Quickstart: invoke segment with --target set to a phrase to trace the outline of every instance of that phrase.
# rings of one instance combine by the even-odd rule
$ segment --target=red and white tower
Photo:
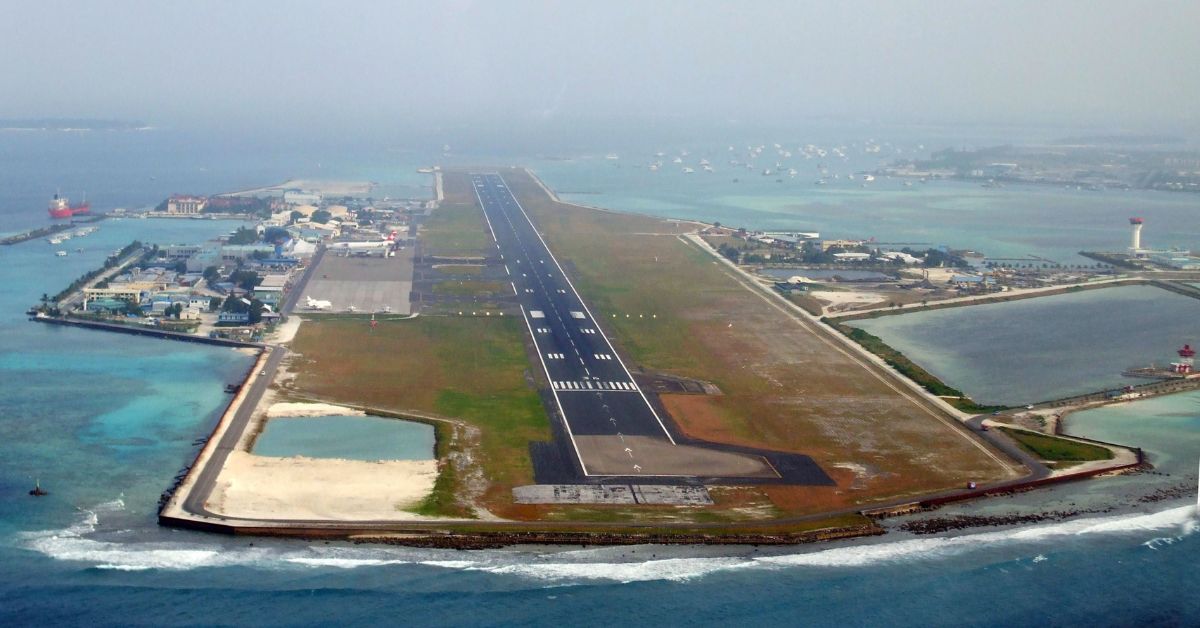
[[[1189,374],[1193,372],[1194,357],[1196,352],[1191,348],[1189,344],[1185,344],[1182,348],[1177,351],[1179,358],[1178,362],[1172,362],[1172,370],[1177,373],[1184,374]]]

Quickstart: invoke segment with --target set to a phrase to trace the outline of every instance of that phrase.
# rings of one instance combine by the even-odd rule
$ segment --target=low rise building
[[[268,257],[273,256],[275,247],[273,245],[264,243],[257,243],[253,244],[227,244],[221,247],[220,256],[221,262],[244,262],[253,258],[257,255],[259,257]]]
[[[207,204],[207,198],[199,196],[181,195],[172,195],[168,200],[166,209],[166,213],[171,214],[189,215],[201,213]]]
[[[1151,262],[1174,269],[1181,270],[1200,270],[1200,257],[1191,256],[1187,251],[1170,250],[1172,251],[1160,251],[1152,252],[1149,257]]]
[[[286,203],[294,205],[311,205],[316,206],[321,204],[322,200],[322,195],[317,192],[309,191],[298,189],[289,189],[284,191],[283,195],[283,199]]]
[[[250,315],[248,312],[241,312],[223,311],[218,314],[218,323],[223,324],[244,325],[249,323]]]
[[[903,252],[893,251],[880,253],[880,257],[894,261],[900,261],[907,265],[911,265],[921,263],[922,259]]]

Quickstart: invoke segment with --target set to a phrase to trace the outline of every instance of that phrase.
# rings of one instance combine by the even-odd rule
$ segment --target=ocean
[[[1200,621],[1200,597],[1194,590],[1196,560],[1200,555],[1196,498],[1200,395],[1179,395],[1107,408],[1071,417],[1071,430],[1098,438],[1144,445],[1157,472],[1100,480],[947,509],[938,514],[1032,512],[1048,508],[1096,511],[1079,517],[1010,528],[986,528],[930,537],[900,532],[873,539],[795,548],[654,547],[539,547],[474,552],[227,537],[157,527],[154,516],[158,495],[189,460],[226,401],[222,386],[250,367],[250,358],[234,350],[38,325],[21,314],[44,292],[56,291],[134,238],[152,242],[195,242],[236,227],[236,222],[129,220],[99,222],[99,232],[70,242],[71,254],[59,259],[42,239],[0,249],[0,622],[4,625],[354,625],[666,624],[887,625],[1193,625]],[[45,199],[58,186],[73,197],[85,190],[97,209],[151,205],[172,192],[210,193],[301,177],[366,177],[399,192],[427,190],[428,181],[414,170],[436,158],[437,148],[223,142],[165,129],[148,133],[0,134],[0,233],[45,224]],[[662,213],[750,223],[764,216],[746,205],[771,206],[780,223],[813,224],[820,213],[807,208],[792,215],[768,193],[714,187],[695,192],[647,184],[631,192],[595,183],[617,168],[603,159],[550,160],[511,154],[473,154],[446,158],[477,163],[533,163],[549,182],[577,199],[631,211],[649,210],[620,200],[626,194],[659,204]],[[1001,224],[998,214],[1077,211],[1040,205],[1050,197],[1035,195],[1032,208],[1010,187],[1003,203],[972,204],[975,190],[964,191],[963,210]],[[922,239],[988,243],[971,221]],[[954,212],[955,186],[939,183],[931,190],[940,200],[912,204],[915,212],[937,202]],[[909,202],[911,190],[873,193],[879,207]],[[1094,193],[1105,204],[1122,207],[1127,193]],[[51,495],[36,500],[26,494],[36,478]],[[1028,241],[1012,226],[994,241]],[[1165,195],[1153,199],[1171,208],[1188,198]],[[1108,239],[1106,226],[1077,245]],[[712,203],[716,197],[750,197],[737,203]],[[1177,230],[1183,240],[1197,227],[1190,222]]]

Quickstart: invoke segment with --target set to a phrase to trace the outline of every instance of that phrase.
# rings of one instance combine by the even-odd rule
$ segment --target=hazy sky
[[[457,0],[449,2],[146,1],[62,2],[6,2],[0,32],[0,117],[37,116],[124,117],[165,124],[204,120],[267,120],[295,124],[347,124],[399,119],[418,120],[628,117],[769,120],[791,117],[834,116],[925,122],[1068,122],[1195,127],[1200,99],[1200,2],[1106,1],[1038,2],[664,2],[522,2]]]

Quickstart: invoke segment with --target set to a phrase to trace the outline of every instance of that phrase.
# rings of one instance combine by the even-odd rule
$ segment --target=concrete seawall
[[[1138,460],[1132,463],[1031,480],[1006,483],[988,488],[983,488],[973,491],[964,491],[898,505],[866,509],[859,512],[865,516],[877,518],[894,516],[936,509],[947,504],[976,499],[1001,496],[1028,491],[1038,488],[1092,478],[1100,475],[1125,472],[1140,468],[1146,463],[1142,449],[1134,449]],[[1076,437],[1073,438],[1098,444],[1125,447],[1120,445]]]
[[[259,343],[220,338],[213,338],[185,333],[168,331],[149,327],[124,325],[79,319],[42,316],[30,317],[31,321],[57,325],[85,328],[143,336],[220,346],[263,349],[266,345]]]
[[[201,475],[207,475],[214,479],[224,462],[224,455],[218,460],[214,460],[214,456],[220,448],[225,450],[226,456],[231,447],[231,443],[236,443],[241,433],[233,435],[232,442],[227,440],[228,433],[235,417],[251,394],[251,386],[266,364],[271,354],[264,350],[258,356],[254,364],[247,372],[237,392],[224,411],[184,478],[178,485],[174,492],[159,511],[159,524],[201,529],[221,525],[218,520],[188,512],[183,506],[183,502],[191,496],[191,492],[196,489]],[[207,469],[210,464],[216,465],[212,470]]]

